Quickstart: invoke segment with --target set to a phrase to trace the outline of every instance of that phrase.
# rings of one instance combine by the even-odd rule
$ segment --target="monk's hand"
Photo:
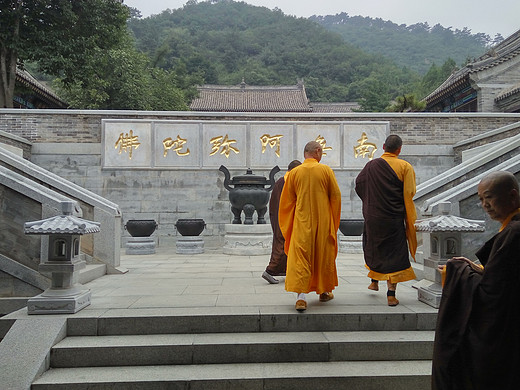
[[[484,267],[481,265],[477,264],[470,260],[464,257],[454,257],[451,259],[447,261],[452,261],[452,260],[456,261],[456,260],[465,262],[470,266],[472,270],[482,275]]]

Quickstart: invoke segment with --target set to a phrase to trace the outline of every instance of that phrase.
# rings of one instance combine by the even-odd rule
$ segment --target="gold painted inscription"
[[[354,157],[357,158],[359,157],[362,158],[368,157],[372,161],[374,154],[377,150],[377,146],[373,143],[367,142],[368,138],[365,132],[363,132],[361,138],[357,140],[358,144],[354,146]]]
[[[221,148],[223,150],[219,153],[225,155],[227,159],[232,150],[236,155],[240,153],[239,149],[235,148],[232,144],[237,142],[235,141],[237,140],[229,139],[227,134],[224,136],[218,136],[211,139],[210,142],[212,145],[212,150],[209,155],[212,156],[216,154]]]
[[[279,158],[280,156],[280,139],[284,136],[282,135],[278,135],[272,136],[268,134],[263,134],[260,138],[262,145],[262,153],[265,153],[266,148],[268,145],[272,148],[275,148],[275,153]]]
[[[177,139],[173,140],[170,136],[162,141],[163,143],[164,152],[163,153],[163,157],[167,156],[169,150],[173,150],[179,156],[186,156],[190,154],[190,150],[187,147],[185,153],[181,151],[186,143],[187,143],[187,140],[182,138],[178,135],[177,134]]]
[[[119,148],[119,155],[123,152],[128,152],[129,159],[132,159],[133,150],[138,148],[140,144],[138,136],[133,134],[133,130],[131,130],[127,133],[120,133],[119,137],[115,144],[115,149]]]

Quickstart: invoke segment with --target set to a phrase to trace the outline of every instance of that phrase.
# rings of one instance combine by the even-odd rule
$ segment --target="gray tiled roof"
[[[484,221],[478,220],[471,220],[451,215],[441,215],[430,218],[416,221],[415,225],[417,232],[446,232],[450,231],[459,232],[481,232],[485,231],[485,225]]]
[[[100,231],[100,223],[85,220],[69,215],[60,215],[62,216],[57,216],[38,221],[28,222],[24,224],[24,234],[77,234],[81,235],[86,234],[95,233]]]
[[[520,93],[520,82],[516,84],[503,90],[495,97],[495,101],[499,101],[505,99],[510,96]]]
[[[310,104],[313,112],[324,113],[339,113],[354,112],[360,108],[359,104],[355,102],[328,103],[324,102],[311,102]]]
[[[294,86],[250,86],[244,83],[237,86],[205,85],[198,88],[199,96],[192,101],[190,109],[194,111],[240,112],[310,112],[312,111],[307,98],[303,84],[298,84]]]
[[[510,60],[520,55],[520,29],[499,44],[492,48],[482,56],[467,65],[461,69],[453,73],[434,91],[423,100],[427,101],[429,104],[440,99],[447,94],[468,82],[470,74],[475,73],[494,67]]]
[[[67,108],[67,103],[65,102],[51,90],[36,79],[27,71],[22,69],[16,68],[16,81],[24,85],[25,87],[29,88],[40,95],[42,99],[46,100],[50,102],[55,105],[59,108]]]

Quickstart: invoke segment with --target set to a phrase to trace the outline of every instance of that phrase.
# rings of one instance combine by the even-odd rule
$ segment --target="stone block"
[[[181,254],[195,254],[204,253],[204,239],[199,236],[178,236],[176,244],[176,253]]]
[[[224,241],[223,253],[233,255],[263,255],[271,253],[272,239],[272,233],[271,226],[267,224],[241,225],[243,224],[226,224],[225,227],[226,231]]]

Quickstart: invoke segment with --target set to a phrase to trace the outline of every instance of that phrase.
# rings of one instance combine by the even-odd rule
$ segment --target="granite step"
[[[357,361],[369,361],[430,360],[432,355],[434,331],[346,332],[284,332],[240,333],[176,334],[109,336],[89,336],[67,337],[51,349],[51,368],[110,366],[177,365],[232,363],[318,362]]]
[[[33,383],[31,390],[79,390],[92,389],[101,390],[188,389],[202,389],[219,390],[228,389],[267,390],[271,389],[298,390],[341,389],[360,390],[430,389],[431,362],[426,360],[414,361],[352,361],[330,362],[311,362],[231,364],[181,365],[103,367],[92,367],[65,369],[51,369]]]
[[[265,307],[259,308],[247,307],[188,309],[142,309],[138,311],[130,309],[111,310],[99,316],[87,317],[72,317],[68,319],[67,336],[89,336],[173,334],[279,332],[348,331],[434,331],[437,315],[436,311],[417,312],[403,307],[398,312],[390,307],[378,309],[368,306],[347,307],[343,313],[336,308],[326,308],[305,313],[288,313],[277,307]]]

